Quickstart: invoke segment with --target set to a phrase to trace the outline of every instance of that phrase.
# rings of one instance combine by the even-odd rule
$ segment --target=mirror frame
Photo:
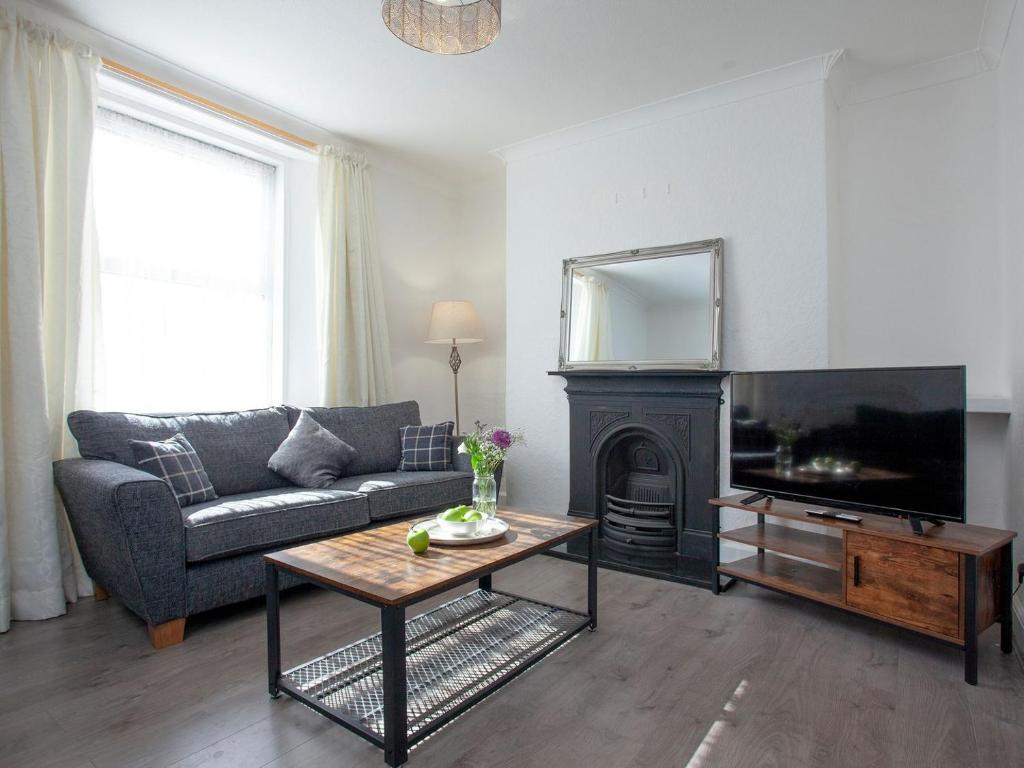
[[[562,294],[560,320],[560,341],[558,367],[559,371],[578,370],[701,370],[716,371],[721,369],[722,309],[723,303],[723,238],[718,238],[676,245],[640,249],[590,256],[564,259],[562,269]],[[626,360],[604,361],[568,361],[569,345],[569,331],[572,285],[572,274],[574,269],[666,257],[687,255],[710,252],[712,260],[709,291],[712,298],[709,320],[711,335],[711,358],[680,360]]]

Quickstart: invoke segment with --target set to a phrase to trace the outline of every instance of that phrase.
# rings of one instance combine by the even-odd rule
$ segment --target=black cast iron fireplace
[[[607,567],[711,588],[717,562],[717,550],[713,536],[717,511],[707,500],[719,495],[719,418],[724,372],[684,371],[589,371],[557,371],[566,379],[570,409],[570,515],[600,519],[599,563]],[[587,552],[568,546],[551,553],[571,559],[584,559]]]

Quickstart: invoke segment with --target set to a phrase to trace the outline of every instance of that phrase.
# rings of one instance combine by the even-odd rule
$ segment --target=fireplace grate
[[[624,485],[625,496],[606,494],[606,510],[601,520],[603,536],[608,546],[624,551],[635,550],[648,554],[673,554],[676,548],[676,530],[674,518],[675,503],[668,477],[644,472],[630,472]]]

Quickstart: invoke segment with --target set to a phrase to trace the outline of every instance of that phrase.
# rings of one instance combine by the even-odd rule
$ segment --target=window
[[[97,408],[144,412],[228,410],[269,405],[279,396],[280,363],[275,351],[275,274],[277,231],[276,167],[170,130],[106,109],[98,110],[94,144],[93,189],[99,251],[101,304],[100,330],[101,368],[97,377]]]

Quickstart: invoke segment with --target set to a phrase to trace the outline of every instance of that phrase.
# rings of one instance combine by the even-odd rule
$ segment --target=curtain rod
[[[203,109],[292,144],[313,152],[319,151],[319,144],[250,116],[188,91],[140,72],[117,62],[104,58],[102,64],[104,69],[128,80]]]

